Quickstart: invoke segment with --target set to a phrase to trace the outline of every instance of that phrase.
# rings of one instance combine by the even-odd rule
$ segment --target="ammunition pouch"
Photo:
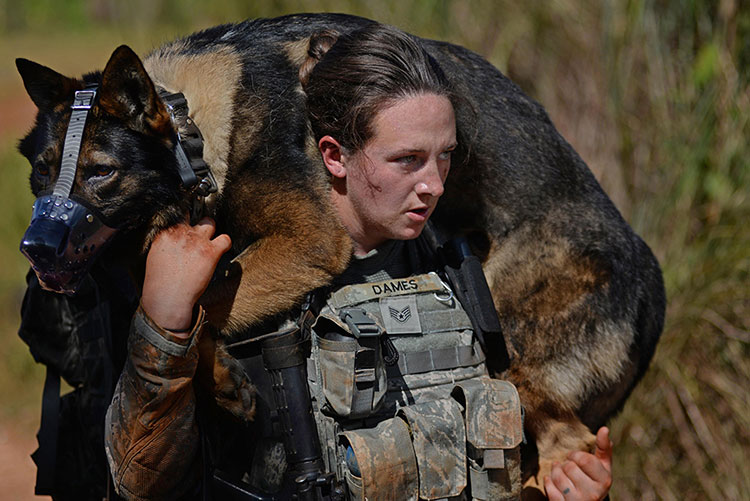
[[[417,458],[419,485],[419,498],[429,500],[445,498],[459,495],[467,486],[465,428],[459,404],[450,398],[403,408],[399,410],[398,416],[406,420],[410,430],[415,454]]]
[[[344,432],[342,438],[344,447],[351,447],[358,462],[360,475],[356,475],[349,468],[344,472],[349,491],[349,500],[378,499],[403,499],[416,500],[418,492],[418,474],[416,458],[411,442],[408,425],[401,418],[392,418],[379,423],[375,428]]]
[[[341,317],[345,318],[353,335],[349,336],[338,335],[333,338],[322,337],[317,340],[318,356],[321,373],[322,391],[328,404],[336,415],[348,418],[356,418],[368,416],[378,409],[383,400],[386,390],[386,373],[381,344],[382,329],[360,309],[353,308],[342,311]],[[330,315],[320,317],[316,326],[320,330],[326,322],[335,323]],[[325,330],[333,330],[336,326],[332,325]]]
[[[468,464],[472,497],[479,500],[495,500],[518,499],[521,488],[520,465],[520,445],[523,439],[523,422],[520,402],[516,388],[510,382],[491,379],[476,379],[458,383],[452,394],[455,399],[463,404],[466,427],[466,434],[468,453]]]
[[[456,385],[451,398],[418,404],[400,409],[396,417],[382,421],[373,428],[343,431],[340,435],[343,451],[350,446],[355,456],[359,475],[347,470],[345,474],[351,500],[380,499],[434,500],[458,496],[465,492],[477,500],[502,500],[519,499],[521,489],[520,466],[520,447],[523,427],[520,403],[515,387],[508,382],[485,378],[461,382]]]

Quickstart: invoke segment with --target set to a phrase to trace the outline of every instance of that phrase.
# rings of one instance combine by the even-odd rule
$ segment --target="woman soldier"
[[[309,58],[300,71],[314,138],[330,178],[330,202],[354,246],[351,264],[330,290],[415,276],[430,280],[431,260],[410,243],[420,236],[442,193],[457,143],[454,107],[457,100],[440,68],[413,38],[391,27],[374,24],[349,35],[323,34],[312,39]],[[201,334],[205,314],[198,304],[220,258],[232,245],[227,235],[214,236],[215,226],[206,218],[193,227],[183,223],[158,235],[148,254],[141,305],[135,317],[130,343],[130,359],[121,377],[107,420],[107,453],[118,493],[130,499],[172,499],[197,493],[201,467],[211,455],[215,467],[240,473],[242,468],[226,464],[232,455],[202,450],[197,416],[209,415],[197,411],[193,380],[197,364],[197,339]],[[545,485],[549,499],[603,499],[611,483],[611,445],[605,428],[598,433],[596,453],[574,452],[565,463],[555,467]],[[259,490],[283,493],[283,460],[275,463],[267,458],[278,454],[275,441],[259,436],[250,439],[254,452],[243,451],[246,457],[256,457],[246,469],[244,480]],[[212,444],[233,442],[231,437],[268,430],[270,417],[261,404],[253,426],[245,429],[218,427],[201,417],[200,430],[226,436],[205,441]],[[311,335],[314,354],[332,338],[351,343],[352,329],[335,322],[341,311],[329,311],[332,320]],[[327,413],[338,424],[381,415],[388,404],[366,409],[342,408],[330,397]],[[350,492],[361,486],[361,458],[349,445],[345,453]],[[482,357],[469,367],[449,367],[443,371],[453,380],[455,371],[485,371]],[[335,394],[338,388],[323,388],[321,395]],[[317,359],[314,366],[325,372],[325,363]],[[395,410],[409,403],[397,402]],[[268,464],[280,465],[275,472]]]

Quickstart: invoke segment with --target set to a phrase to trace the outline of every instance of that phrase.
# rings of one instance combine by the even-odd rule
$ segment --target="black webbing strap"
[[[397,365],[392,367],[386,367],[388,377],[392,378],[409,374],[420,374],[429,372],[475,366],[485,361],[485,357],[478,345],[473,344],[469,346],[454,346],[443,348],[438,348],[417,352],[401,352]]]
[[[32,456],[37,466],[37,473],[35,491],[35,495],[52,495],[54,491],[55,481],[60,405],[61,400],[60,393],[60,375],[57,369],[48,364],[46,371],[46,377],[43,392],[41,422],[38,438],[39,447]]]
[[[428,222],[422,233],[427,244],[438,256],[442,262],[447,277],[453,288],[456,295],[470,318],[477,339],[487,355],[488,368],[493,372],[501,372],[509,367],[510,362],[501,327],[490,290],[479,259],[471,253],[467,241],[459,237],[447,241],[432,223]]]
[[[264,365],[268,370],[279,370],[299,366],[306,362],[306,341],[300,340],[293,343],[275,346],[267,345],[262,346],[262,353]],[[287,333],[282,333],[277,337],[293,339],[291,338],[299,337],[295,329]]]
[[[201,133],[194,121],[190,118],[188,104],[183,93],[172,93],[163,88],[159,87],[158,92],[165,105],[173,123],[177,130],[178,141],[174,149],[177,162],[178,172],[185,187],[190,189],[194,187],[197,196],[205,197],[219,189],[210,168],[203,158],[203,151],[204,141]]]

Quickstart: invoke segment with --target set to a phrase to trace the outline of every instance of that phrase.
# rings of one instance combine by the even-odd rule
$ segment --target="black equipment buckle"
[[[339,316],[346,324],[355,338],[366,337],[372,337],[379,336],[382,332],[380,328],[374,320],[366,314],[365,310],[361,308],[348,308],[341,311]]]
[[[348,308],[341,311],[339,316],[346,324],[354,337],[358,339],[361,337],[375,337],[380,336],[380,341],[383,355],[383,359],[386,365],[393,366],[398,362],[399,354],[387,333],[383,331],[377,323],[372,318],[368,316],[364,309],[360,308]]]

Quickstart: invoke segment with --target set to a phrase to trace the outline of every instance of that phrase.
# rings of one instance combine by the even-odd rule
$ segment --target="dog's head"
[[[42,285],[49,290],[73,293],[97,256],[113,238],[138,238],[141,251],[145,249],[156,232],[183,219],[189,207],[189,194],[181,184],[174,153],[176,133],[165,105],[159,97],[140,60],[130,48],[122,46],[114,51],[103,72],[89,74],[80,79],[68,78],[46,67],[24,59],[17,59],[16,64],[27,91],[38,110],[35,126],[20,143],[19,150],[31,163],[30,185],[36,199],[30,225],[21,243],[21,250],[29,259]],[[86,121],[83,130],[77,134],[73,129],[82,116]],[[92,94],[86,90],[94,88],[96,94],[88,110],[84,103]],[[68,143],[79,143],[79,153],[73,148]],[[64,154],[68,165],[61,169]]]

